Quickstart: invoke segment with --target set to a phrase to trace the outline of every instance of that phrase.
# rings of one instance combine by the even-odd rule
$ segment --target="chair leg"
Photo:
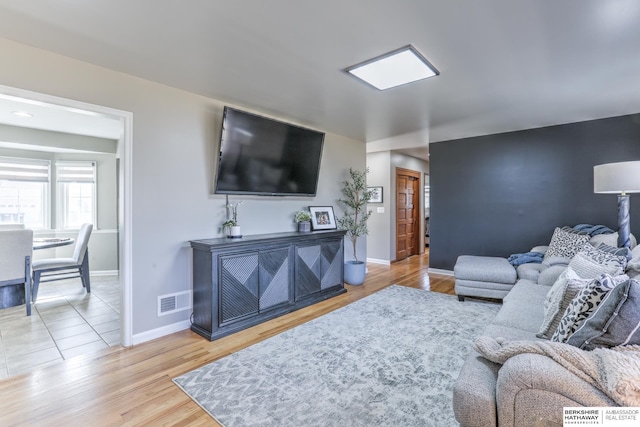
[[[31,285],[32,287],[31,278],[31,260],[29,255],[25,259],[25,300],[27,316],[31,316]]]
[[[41,271],[34,271],[33,276],[33,289],[31,293],[31,297],[34,304],[36,302],[38,293],[40,280],[41,276]]]
[[[85,288],[87,293],[90,293],[90,285],[89,262],[89,258],[88,249],[83,260],[83,261],[79,268],[82,283]]]

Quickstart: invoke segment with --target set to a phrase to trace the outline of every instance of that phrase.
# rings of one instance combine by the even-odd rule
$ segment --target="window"
[[[58,188],[57,200],[58,212],[57,220],[58,228],[69,229],[75,229],[86,223],[96,224],[96,163],[87,161],[79,162],[64,161],[66,162],[56,162],[56,173]]]
[[[0,157],[0,223],[24,223],[26,228],[37,229],[45,229],[49,227],[49,212],[50,208],[49,201],[50,162],[46,160],[24,159]]]

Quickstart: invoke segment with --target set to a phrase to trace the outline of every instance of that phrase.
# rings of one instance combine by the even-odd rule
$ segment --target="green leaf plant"
[[[366,176],[369,170],[368,168],[364,171],[360,171],[349,168],[349,178],[342,183],[342,198],[338,199],[338,203],[343,210],[344,215],[336,220],[339,227],[347,231],[346,235],[350,240],[353,246],[353,258],[358,263],[357,252],[357,241],[358,237],[368,234],[368,229],[367,222],[372,212],[366,210],[367,205],[376,194],[376,191],[367,189],[366,182]]]

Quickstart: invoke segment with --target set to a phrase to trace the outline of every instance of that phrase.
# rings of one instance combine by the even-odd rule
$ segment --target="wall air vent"
[[[192,303],[191,291],[184,291],[176,293],[158,296],[158,316],[163,316],[181,311],[192,309]]]

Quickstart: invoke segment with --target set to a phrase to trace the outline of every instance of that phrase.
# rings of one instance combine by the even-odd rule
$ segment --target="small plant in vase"
[[[228,214],[231,212],[231,218],[227,219],[222,225],[222,229],[227,232],[227,236],[231,238],[237,238],[241,237],[241,233],[240,228],[237,217],[238,217],[238,207],[244,202],[240,201],[234,204],[232,203],[227,203],[226,206]]]
[[[344,216],[337,219],[337,223],[340,228],[347,230],[346,234],[353,246],[353,256],[354,260],[345,262],[345,281],[352,285],[361,285],[364,281],[366,271],[366,267],[365,263],[357,259],[357,241],[359,236],[368,234],[367,222],[372,212],[366,210],[367,205],[375,194],[375,190],[368,190],[366,184],[366,175],[368,172],[368,168],[364,171],[359,171],[349,168],[349,179],[343,181],[343,185],[341,190],[343,197],[337,201],[344,211]]]
[[[311,213],[307,210],[301,210],[295,213],[294,220],[298,225],[298,232],[311,232]]]

